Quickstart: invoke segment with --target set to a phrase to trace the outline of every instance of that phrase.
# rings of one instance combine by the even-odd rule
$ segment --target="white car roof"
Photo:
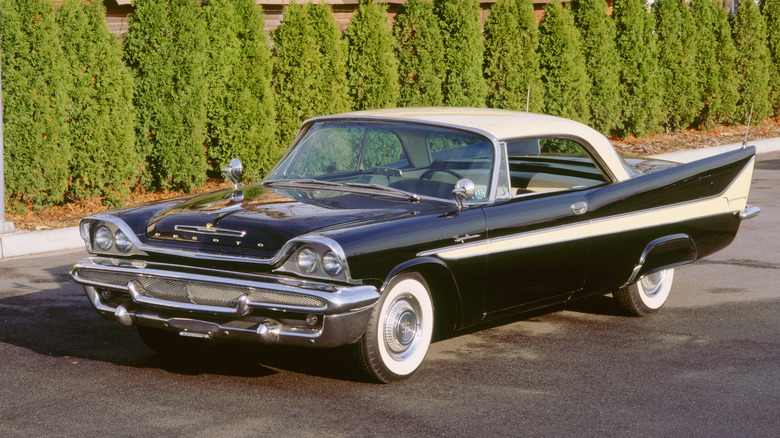
[[[416,107],[414,108],[394,108],[359,111],[339,114],[329,117],[360,117],[388,119],[409,120],[457,126],[481,130],[502,141],[525,137],[564,136],[579,138],[590,144],[603,162],[618,180],[624,180],[630,177],[621,160],[608,139],[598,132],[584,124],[571,120],[547,115],[498,109],[449,107]]]

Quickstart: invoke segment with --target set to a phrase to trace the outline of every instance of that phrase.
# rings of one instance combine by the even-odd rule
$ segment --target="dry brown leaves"
[[[634,156],[645,156],[665,153],[688,149],[701,148],[742,142],[745,135],[745,126],[723,126],[708,132],[689,130],[640,138],[611,139],[616,149],[621,155]],[[37,231],[78,225],[80,218],[108,210],[98,198],[91,200],[79,200],[43,209],[37,212],[29,210],[22,214],[6,214],[6,220],[14,223],[17,230],[24,231]],[[175,191],[147,192],[142,189],[136,189],[126,201],[124,205],[131,205],[183,195],[184,193]],[[780,119],[770,119],[757,126],[751,126],[748,140],[780,137]],[[223,179],[211,179],[202,187],[192,192],[199,193],[230,187]]]

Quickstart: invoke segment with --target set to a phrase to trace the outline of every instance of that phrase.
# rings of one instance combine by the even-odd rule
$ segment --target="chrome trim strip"
[[[215,235],[233,237],[243,237],[246,235],[246,231],[233,230],[208,226],[204,227],[199,226],[175,225],[174,227],[175,231],[192,233],[199,234]]]

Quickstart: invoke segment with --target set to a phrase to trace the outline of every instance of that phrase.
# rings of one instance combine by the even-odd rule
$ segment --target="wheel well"
[[[434,338],[440,338],[457,329],[461,321],[461,308],[457,286],[449,271],[442,265],[431,263],[424,263],[408,267],[401,272],[417,272],[422,275],[429,287],[434,308]]]

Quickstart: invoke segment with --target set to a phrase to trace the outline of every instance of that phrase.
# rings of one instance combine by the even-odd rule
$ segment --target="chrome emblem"
[[[212,224],[207,224],[205,227],[201,226],[177,225],[173,228],[178,232],[202,234],[218,236],[239,237],[243,237],[246,235],[246,231],[234,230],[214,227]]]
[[[453,236],[454,241],[457,243],[461,244],[465,242],[466,240],[471,239],[477,238],[481,236],[482,235],[477,234],[477,235],[464,234],[466,235],[458,236]]]

